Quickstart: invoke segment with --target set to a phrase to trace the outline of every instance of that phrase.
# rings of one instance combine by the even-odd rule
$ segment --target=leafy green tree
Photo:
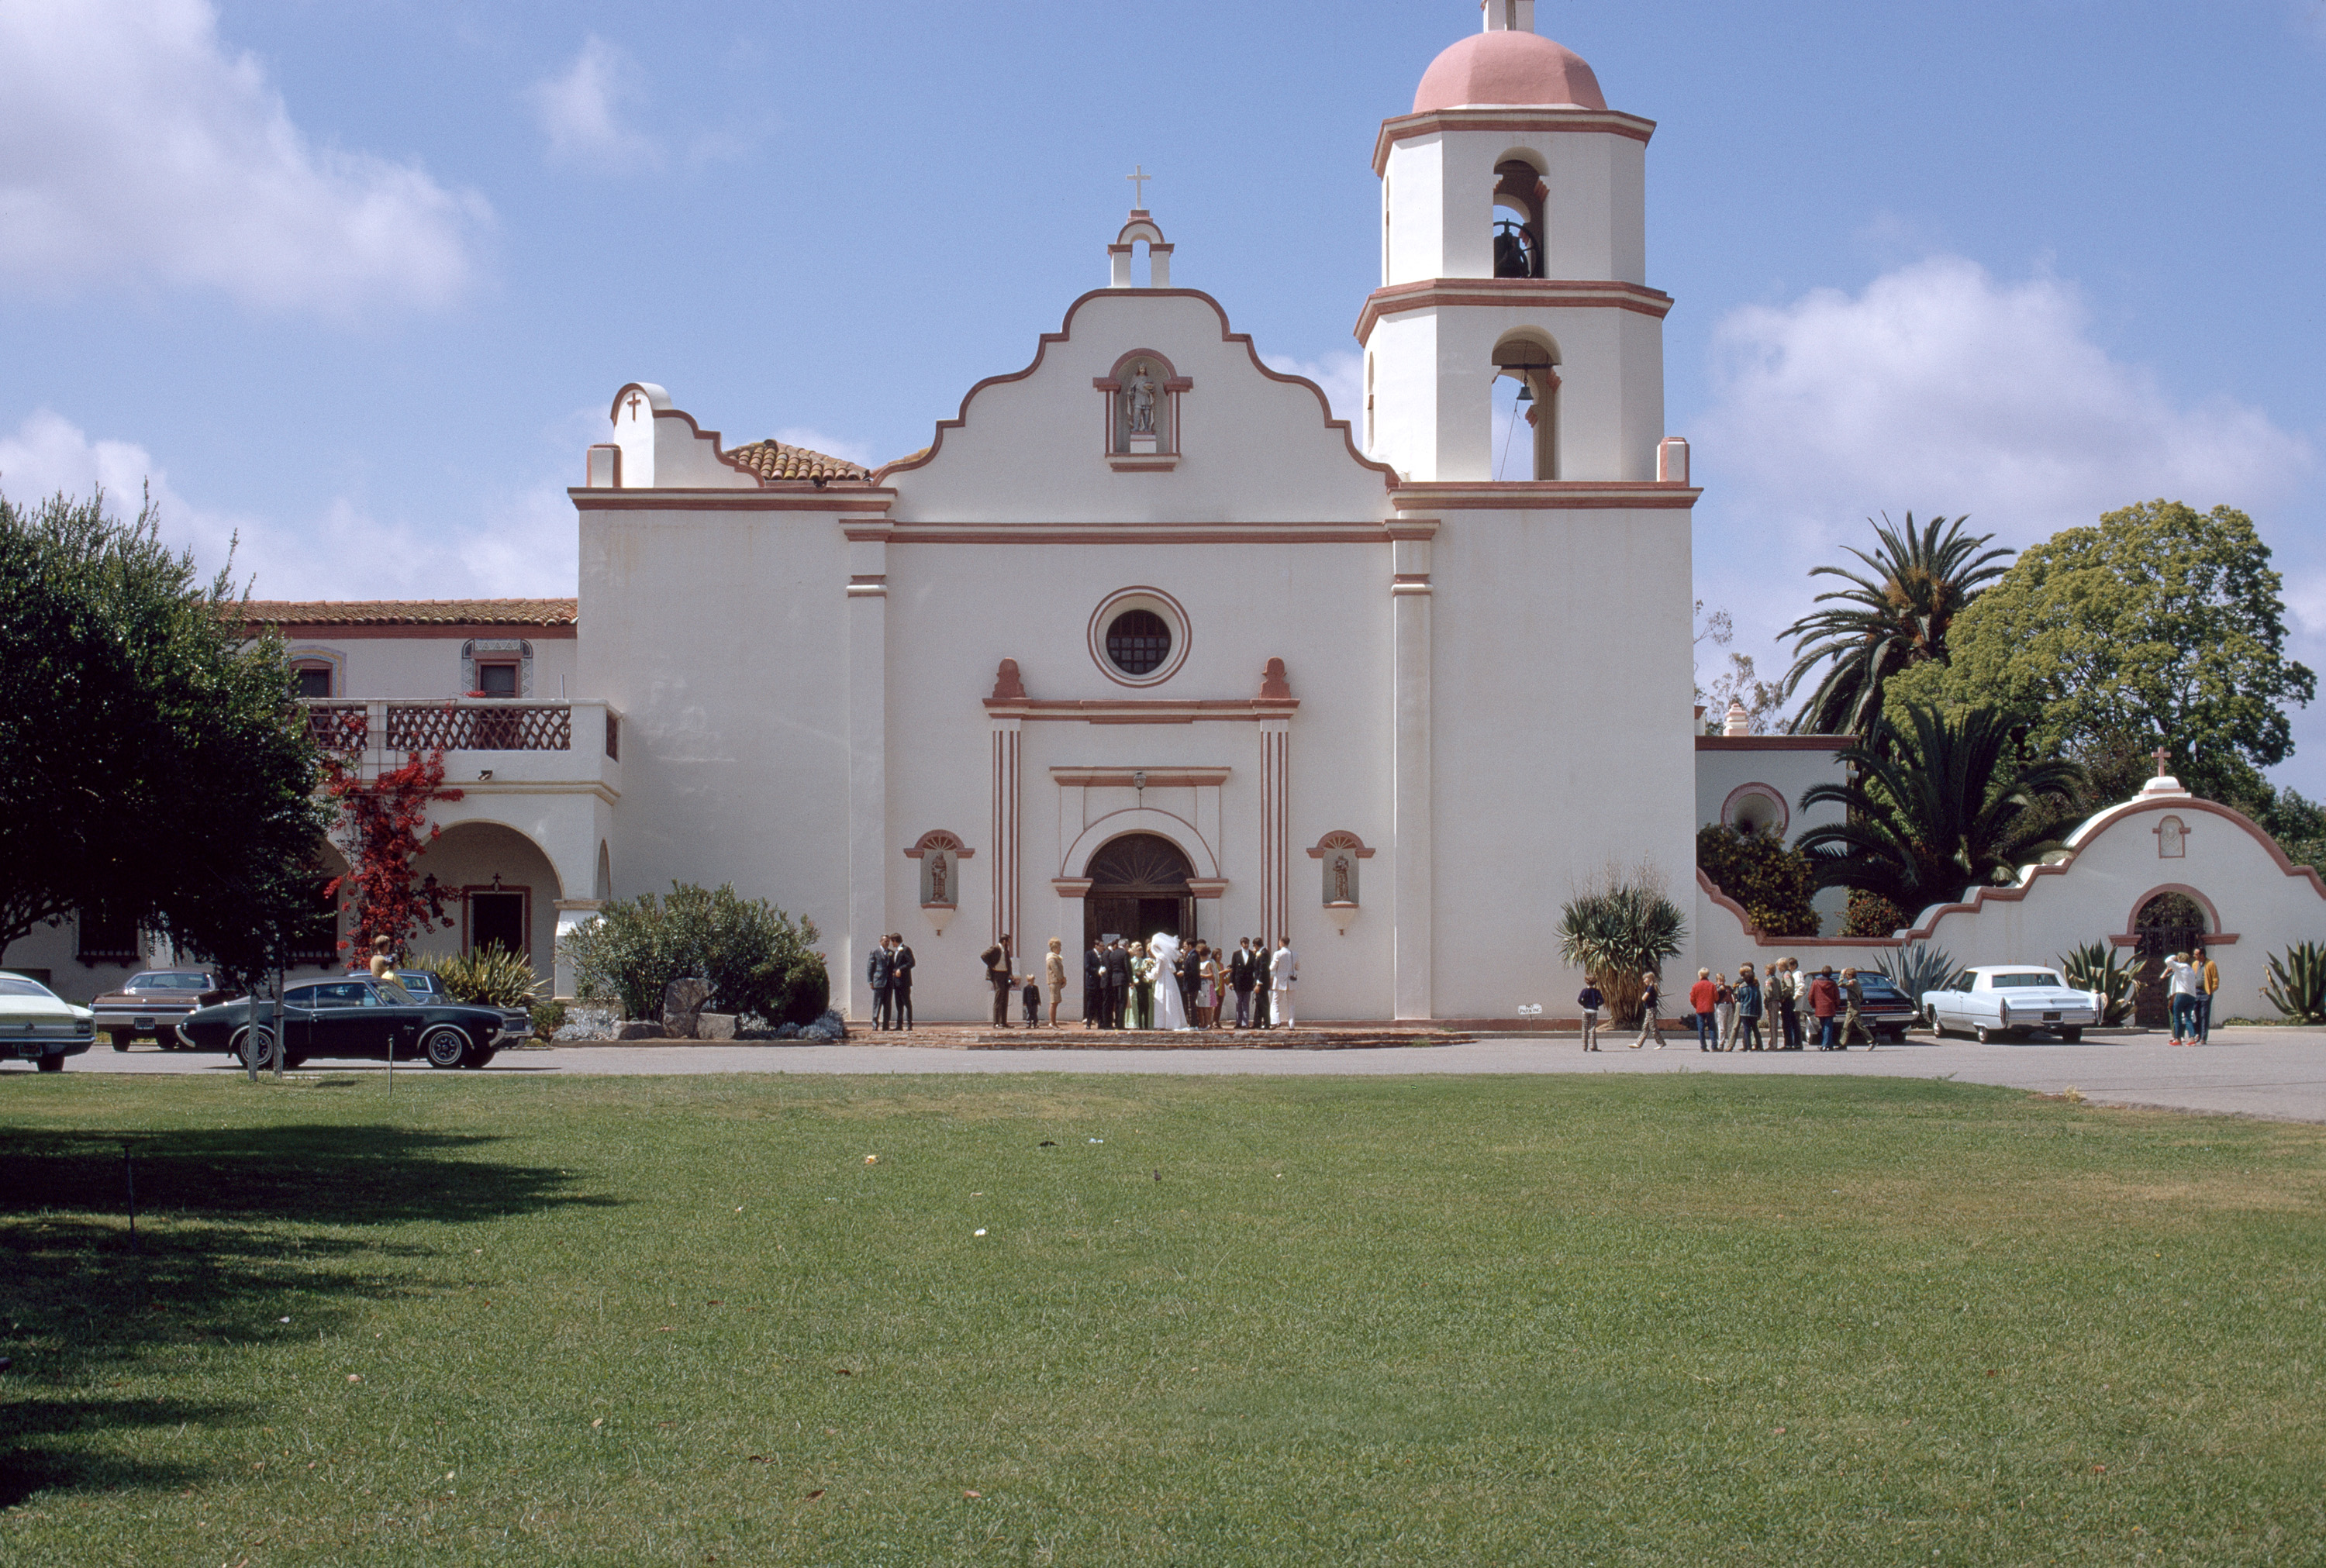
[[[1919,532],[1910,512],[1902,529],[1887,521],[1873,524],[1878,544],[1874,553],[1848,548],[1866,570],[1866,576],[1836,564],[1814,567],[1809,575],[1838,577],[1852,586],[1819,595],[1813,603],[1833,607],[1810,613],[1782,635],[1794,641],[1796,660],[1782,684],[1787,698],[1824,664],[1825,670],[1791,724],[1794,733],[1866,735],[1882,711],[1886,684],[1898,673],[1921,664],[1946,665],[1953,624],[1989,582],[2002,575],[2009,550],[1985,549],[1994,535],[1967,536],[1963,518],[1932,517]]]
[[[2137,744],[2168,746],[2176,776],[2209,799],[2266,804],[2275,794],[2258,771],[2283,761],[2293,749],[2287,706],[2307,704],[2316,694],[2313,672],[2286,657],[2281,581],[2249,516],[2224,506],[2203,515],[2181,503],[2159,500],[2105,514],[2097,526],[2069,529],[2030,549],[1954,623],[1949,663],[1909,671],[1892,682],[1893,700],[1935,703],[1950,713],[1996,707],[2024,726],[2036,750],[2095,760]]]
[[[312,914],[315,895],[314,854],[327,814],[316,798],[317,754],[290,693],[290,675],[279,639],[246,643],[243,617],[225,571],[203,585],[188,553],[172,555],[163,544],[150,497],[133,523],[111,515],[100,490],[83,501],[59,495],[27,511],[0,496],[0,947],[79,908],[98,908],[209,955],[243,977],[267,967]]]
[[[666,986],[683,977],[698,976],[709,982],[712,1011],[756,1014],[772,1024],[813,1022],[829,1004],[829,980],[823,954],[813,950],[821,934],[812,919],[795,921],[765,900],[743,900],[726,884],[713,890],[675,882],[666,899],[649,893],[607,904],[597,917],[564,938],[582,996],[619,1000],[630,1018],[660,1018]]]
[[[1956,900],[1972,885],[2007,883],[2019,867],[2058,847],[2036,805],[2046,799],[2074,798],[2083,775],[2072,761],[2024,758],[2006,715],[1986,709],[1948,719],[1926,705],[1906,705],[1878,719],[1872,730],[1837,756],[1850,771],[1848,783],[1815,784],[1802,793],[1802,805],[1838,804],[1847,808],[1846,820],[1810,829],[1796,842],[1817,868],[1819,886],[1839,886],[1887,901],[1910,919],[1931,904]]]
[[[1700,828],[1697,839],[1698,865],[1723,893],[1744,907],[1756,932],[1772,936],[1814,936],[1819,933],[1819,918],[1811,905],[1817,889],[1816,870],[1799,849],[1788,849],[1776,834],[1737,830],[1717,822]]]

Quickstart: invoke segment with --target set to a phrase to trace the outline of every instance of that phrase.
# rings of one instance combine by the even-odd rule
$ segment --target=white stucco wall
[[[286,653],[294,662],[303,658],[327,659],[336,665],[333,698],[351,700],[425,700],[463,694],[461,648],[471,638],[402,636],[409,627],[375,628],[357,625],[341,627],[296,627],[286,633]],[[479,631],[479,640],[530,642],[533,651],[533,690],[524,694],[543,701],[582,695],[576,685],[578,644],[572,627],[497,626]],[[485,656],[506,659],[512,655],[498,654]]]

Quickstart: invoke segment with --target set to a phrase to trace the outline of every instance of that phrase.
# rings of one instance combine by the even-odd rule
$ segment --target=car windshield
[[[2013,972],[1992,975],[1989,979],[1989,988],[2059,988],[2061,983],[2055,974],[2046,971]]]
[[[43,986],[27,978],[14,975],[0,974],[0,996],[27,997],[57,999],[55,994]]]
[[[418,1006],[420,1000],[402,985],[393,980],[383,979],[374,982],[379,1003],[398,1006]]]
[[[1902,994],[1887,978],[1879,975],[1859,976],[1862,992],[1868,996],[1893,996]]]
[[[155,990],[202,990],[209,988],[209,977],[204,973],[186,971],[154,971],[135,975],[123,989],[127,992]]]

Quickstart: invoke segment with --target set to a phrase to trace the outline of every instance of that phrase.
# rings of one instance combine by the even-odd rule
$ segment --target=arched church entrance
[[[2170,1003],[2163,960],[2169,954],[2185,952],[2203,942],[2210,929],[2204,910],[2196,901],[2179,892],[2161,892],[2143,904],[2135,919],[2135,1024],[2149,1027],[2167,1026],[2170,1020]]]
[[[1084,950],[1102,938],[1118,934],[1141,942],[1160,932],[1192,939],[1196,933],[1194,895],[1187,883],[1193,868],[1186,854],[1169,840],[1152,833],[1133,833],[1108,841],[1093,855],[1084,874],[1092,882],[1085,897]]]

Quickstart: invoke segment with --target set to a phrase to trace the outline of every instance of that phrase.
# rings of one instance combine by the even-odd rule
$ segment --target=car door
[[[309,985],[291,988],[284,993],[283,1026],[285,1055],[301,1056],[313,1053],[316,1048],[315,1016],[319,1005],[319,986]]]
[[[427,1010],[434,998],[413,993],[399,984],[369,987],[370,999],[366,1011],[381,1039],[381,1051],[384,1055],[392,1038],[398,1054],[408,1054],[415,1049],[417,1039],[425,1025]]]
[[[313,1026],[315,1044],[312,1053],[330,1056],[367,1056],[383,1053],[376,1026],[367,1017],[369,988],[364,982],[349,980],[316,985],[317,1003]]]

